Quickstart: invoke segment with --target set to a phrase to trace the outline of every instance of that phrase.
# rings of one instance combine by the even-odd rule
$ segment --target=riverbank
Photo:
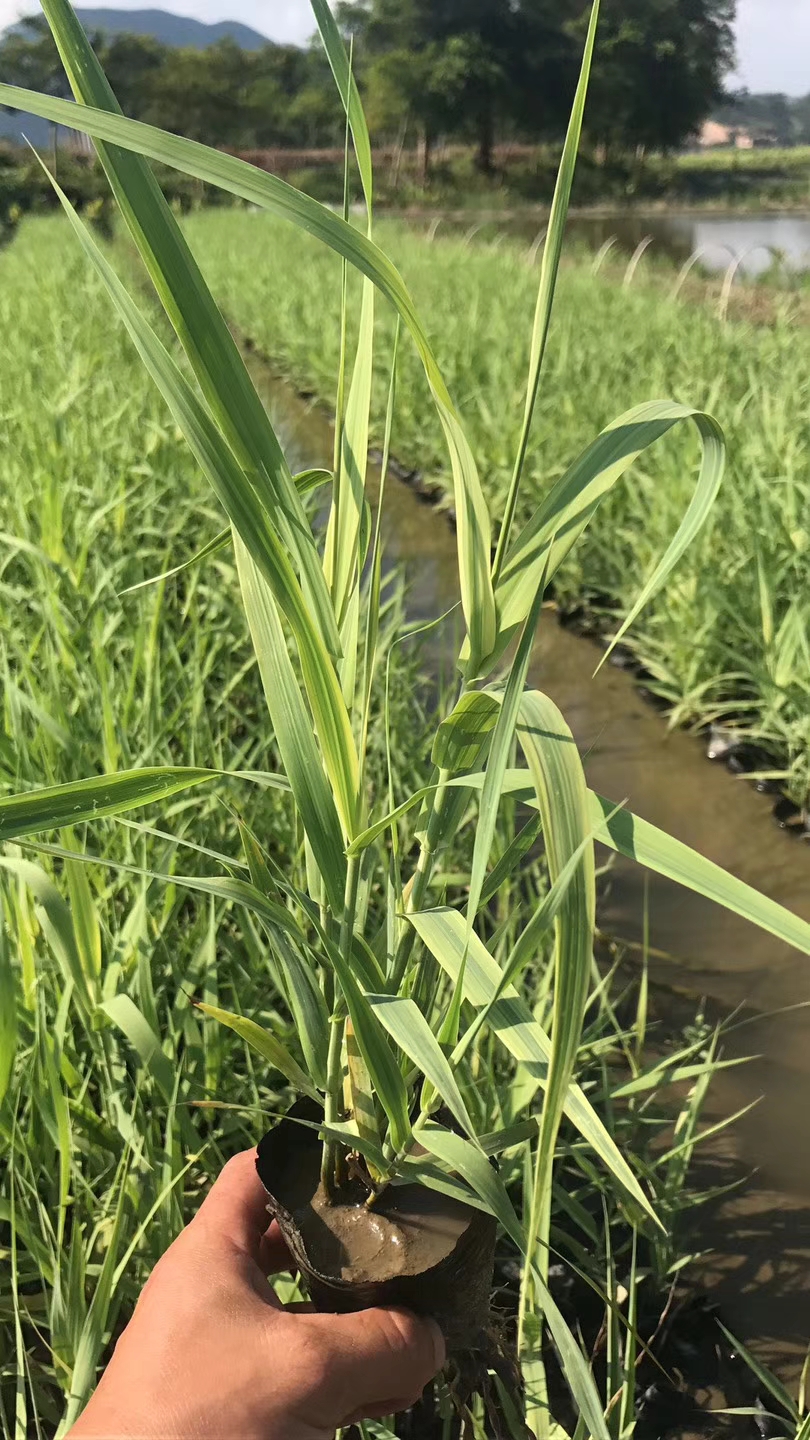
[[[716,723],[748,731],[772,754],[795,803],[805,805],[810,791],[810,662],[805,641],[810,591],[810,485],[803,457],[809,444],[810,333],[798,332],[779,314],[765,327],[742,321],[724,324],[698,306],[680,303],[640,274],[629,288],[585,264],[565,267],[526,471],[522,514],[605,424],[641,400],[669,396],[712,410],[726,429],[730,465],[713,519],[680,565],[666,593],[649,604],[627,638],[633,660],[649,674],[648,688],[667,706],[673,725],[700,726]],[[490,500],[496,508],[508,485],[510,445],[518,430],[537,275],[527,264],[524,247],[477,248],[438,233],[431,245],[404,227],[385,221],[384,242],[402,268],[428,323],[442,369],[462,410]],[[335,259],[266,216],[224,210],[190,217],[187,228],[225,311],[305,390],[330,402],[337,360],[338,294]],[[659,445],[609,498],[559,577],[557,599],[565,610],[583,606],[606,627],[629,605],[673,535],[697,480],[697,453],[686,437]],[[404,346],[398,385],[397,433],[400,456],[447,490],[443,445],[416,360]],[[379,435],[388,380],[376,375],[373,418]],[[377,315],[384,353],[392,322],[382,306]]]

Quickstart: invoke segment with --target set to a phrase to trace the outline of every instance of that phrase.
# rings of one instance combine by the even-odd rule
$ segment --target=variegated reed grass
[[[806,398],[810,381],[810,334],[788,307],[769,324],[720,323],[713,308],[671,299],[672,270],[640,272],[631,290],[621,289],[622,268],[592,276],[589,256],[570,252],[560,278],[560,300],[519,502],[521,523],[598,428],[626,404],[656,393],[688,396],[722,417],[729,447],[728,474],[705,528],[680,561],[668,585],[653,597],[624,640],[679,724],[693,727],[718,722],[739,726],[770,751],[796,804],[810,807],[810,652],[807,647],[810,558],[807,519],[810,491],[804,455],[810,436]],[[465,422],[494,515],[501,513],[507,491],[530,340],[524,318],[536,290],[536,269],[527,264],[525,245],[472,246],[440,229],[432,244],[400,222],[382,220],[376,233],[404,273],[421,312],[429,317],[431,338],[453,394],[463,397]],[[233,321],[301,387],[330,402],[339,348],[339,303],[333,255],[265,215],[219,210],[191,215],[184,227],[216,295]],[[554,577],[555,596],[564,610],[588,604],[607,627],[621,619],[675,531],[693,485],[692,445],[687,438],[650,449],[629,483],[615,488]],[[418,358],[402,347],[395,428],[398,459],[422,469],[449,494],[451,485],[437,420],[425,402]],[[378,441],[384,422],[386,395],[381,375],[372,394],[372,430]],[[380,344],[389,345],[395,323],[383,313],[379,318]],[[294,284],[301,266],[306,267],[307,287]]]
[[[657,1227],[652,1197],[575,1077],[593,968],[595,838],[681,881],[810,953],[810,927],[612,802],[590,793],[566,720],[545,694],[525,689],[528,659],[546,587],[607,494],[643,451],[684,420],[695,425],[703,451],[694,491],[673,537],[624,618],[624,630],[667,579],[708,515],[722,478],[723,435],[710,415],[670,401],[649,402],[615,421],[590,443],[518,532],[515,521],[543,363],[597,20],[594,8],[541,271],[522,421],[494,555],[492,526],[474,454],[401,274],[373,240],[370,147],[363,113],[340,36],[325,0],[312,3],[346,112],[365,198],[366,224],[361,231],[279,181],[234,159],[123,119],[67,0],[46,0],[45,9],[80,106],[0,86],[0,98],[90,132],[125,221],[194,376],[178,363],[148,315],[61,194],[70,226],[229,521],[242,599],[261,675],[281,771],[153,763],[13,795],[0,802],[0,836],[13,840],[46,829],[68,829],[60,853],[75,877],[83,872],[70,841],[72,827],[213,784],[245,782],[292,796],[302,866],[283,869],[245,824],[242,870],[185,880],[189,888],[242,907],[260,929],[275,985],[294,1020],[296,1037],[206,999],[200,1009],[243,1037],[295,1090],[323,1103],[323,1184],[336,1194],[346,1151],[365,1167],[369,1203],[403,1177],[438,1186],[493,1212],[523,1259],[518,1331],[528,1425],[538,1437],[550,1428],[541,1338],[550,1329],[585,1427],[605,1440],[609,1430],[591,1373],[547,1286],[555,1157],[564,1119],[600,1163],[639,1226]],[[380,532],[364,500],[377,293],[392,304],[419,357],[448,451],[458,526],[458,563],[466,635],[459,659],[458,693],[435,733],[429,767],[409,795],[374,783],[368,755],[374,683],[380,660]],[[350,366],[341,352],[335,470],[294,475],[198,267],[142,156],[161,159],[263,205],[315,235],[363,275],[356,346]],[[104,1028],[110,1020],[148,1060],[167,1106],[177,1106],[175,1081],[154,1042],[157,1033],[146,974],[139,1008],[123,987],[102,984],[98,944],[83,883],[75,879],[72,922],[53,884],[10,855],[3,865],[33,891],[66,980],[65,999],[113,1084]],[[489,933],[485,905],[522,865],[526,833],[514,834],[491,865],[499,817],[518,801],[542,839],[550,888],[511,931],[506,953]],[[533,1078],[543,1097],[538,1113],[483,1133],[478,1089],[491,1111],[496,1083],[475,1070],[483,1036]],[[436,861],[472,805],[478,816],[466,882],[454,903],[437,903]],[[68,1419],[86,1392],[100,1340],[99,1318],[118,1272],[111,1245],[73,1364],[81,1371]],[[54,1133],[62,1163],[57,1242],[65,1240],[69,1168],[64,1107],[50,1047],[42,1061],[54,1081]],[[489,1156],[524,1146],[527,1197],[520,1217]],[[544,1024],[517,989],[548,935],[553,957],[545,978]],[[331,484],[329,517],[322,545],[303,499],[322,482]],[[130,1156],[116,1180],[113,1235],[120,1227]],[[418,848],[412,869],[401,840],[410,825]],[[516,653],[504,677],[498,667],[513,638]],[[390,357],[389,422],[396,379],[396,352]],[[371,901],[386,896],[382,923]],[[443,1105],[455,1126],[437,1119]]]

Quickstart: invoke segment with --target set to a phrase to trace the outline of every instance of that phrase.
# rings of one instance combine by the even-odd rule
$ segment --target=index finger
[[[266,1275],[291,1268],[292,1264],[286,1246],[275,1222],[270,1222],[267,1206],[267,1194],[257,1175],[255,1166],[256,1150],[246,1150],[231,1158],[223,1169],[188,1228],[192,1234],[205,1234],[207,1241],[225,1239],[238,1249],[249,1255]]]

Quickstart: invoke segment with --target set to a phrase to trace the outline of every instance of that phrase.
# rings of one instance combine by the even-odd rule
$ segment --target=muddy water
[[[745,1005],[752,1020],[734,1035],[726,1051],[761,1057],[715,1087],[718,1117],[759,1099],[760,1103],[705,1159],[705,1187],[746,1179],[740,1192],[700,1213],[694,1245],[716,1251],[708,1270],[731,1326],[761,1342],[763,1353],[788,1374],[801,1359],[810,1335],[810,1009],[764,1019],[772,1011],[810,1001],[810,960],[697,896],[657,876],[647,876],[651,944],[657,953],[650,964],[662,1014],[683,1009],[679,996],[705,997],[719,1015]],[[661,717],[640,697],[629,674],[607,665],[593,678],[599,652],[593,644],[560,627],[549,610],[541,617],[530,679],[552,696],[565,714],[584,755],[589,782],[810,921],[810,847],[785,835],[772,823],[768,799],[706,759],[702,743],[683,733],[668,733]],[[402,564],[409,584],[409,618],[429,620],[457,602],[455,542],[451,524],[408,485],[389,476],[384,530],[387,562]],[[254,364],[254,375],[298,467],[317,465],[332,453],[333,430],[325,415],[297,398],[288,387]],[[616,863],[600,904],[601,929],[636,945],[641,938],[645,872],[622,859]],[[437,659],[453,664],[452,619],[433,643]]]

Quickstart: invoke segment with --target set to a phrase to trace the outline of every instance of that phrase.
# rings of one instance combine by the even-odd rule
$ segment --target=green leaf
[[[435,784],[420,789],[410,795],[404,802],[356,836],[347,849],[347,856],[355,856],[359,854],[371,844],[386,830],[391,828],[413,808],[438,788]]]
[[[15,974],[11,961],[5,929],[0,917],[0,1108],[6,1095],[13,1071],[17,1040],[17,986]]]
[[[313,726],[292,667],[273,595],[244,545],[237,539],[235,549],[243,600],[275,736],[301,819],[333,911],[339,914],[342,908],[346,874],[343,837],[338,813],[313,734]],[[345,777],[350,788],[354,784],[352,773]],[[341,697],[338,702],[345,716],[345,708]]]
[[[365,503],[373,358],[374,318],[374,288],[369,280],[364,279],[358,339],[351,385],[341,431],[340,456],[326,538],[325,569],[339,626],[344,624],[351,596],[359,583],[363,560],[361,549],[361,532]]]
[[[232,1030],[276,1070],[280,1072],[298,1092],[320,1101],[316,1087],[284,1045],[269,1031],[250,1019],[203,1002],[195,1001],[196,1008],[222,1025]]]
[[[110,1311],[127,1193],[127,1182],[131,1153],[129,1146],[117,1171],[118,1193],[112,1218],[113,1222],[106,1233],[104,1256],[93,1293],[78,1337],[63,1420],[60,1434],[69,1431],[81,1412],[98,1377],[98,1366],[104,1343],[108,1336]]]
[[[135,808],[162,800],[189,788],[219,777],[224,773],[205,769],[184,767],[145,767],[86,779],[0,798],[0,841],[126,812]]]
[[[326,1089],[326,1068],[329,1032],[329,1020],[326,1005],[311,966],[306,964],[296,947],[291,943],[283,929],[265,924],[281,967],[286,984],[290,1008],[301,1045],[305,1061],[319,1089]]]
[[[497,653],[501,653],[515,627],[526,617],[544,565],[550,578],[581,535],[603,499],[634,462],[647,449],[681,421],[694,421],[703,450],[695,492],[672,542],[642,590],[611,645],[615,645],[653,594],[659,590],[706,520],[718,492],[725,464],[725,445],[722,430],[711,416],[668,400],[643,404],[618,418],[593,441],[555,485],[519,535],[506,558],[496,592],[501,631]]]
[[[358,1047],[367,1067],[376,1094],[389,1120],[392,1143],[397,1151],[407,1148],[411,1135],[408,1095],[403,1076],[390,1045],[387,1035],[370,1002],[361,989],[336,945],[329,951],[346,1004]]]
[[[561,896],[555,919],[554,1001],[551,1055],[539,1145],[551,1156],[577,1058],[592,964],[595,915],[595,866],[587,788],[582,764],[573,736],[555,703],[536,690],[522,696],[518,735],[534,781],[540,813],[550,878],[554,884],[573,863],[574,869]]]
[[[439,726],[434,740],[431,759],[435,766],[452,774],[471,769],[480,764],[488,749],[492,732],[496,727],[499,711],[499,701],[487,691],[468,691],[463,694],[452,712]]]
[[[263,507],[271,512],[302,580],[303,588],[330,654],[338,653],[337,629],[313,536],[307,525],[301,499],[266,411],[252,383],[240,351],[214,301],[175,218],[149,167],[139,155],[103,142],[95,146],[126,223],[160,299],[188,357],[205,399],[230,447],[255,484]],[[84,106],[95,106],[111,120],[123,120],[117,101],[76,15],[67,0],[47,0],[44,9],[76,99]],[[70,105],[75,117],[79,107]]]
[[[160,574],[136,583],[119,592],[120,597],[132,594],[146,587],[156,585],[187,571],[227,546],[231,540],[231,527],[227,527],[210,540],[188,560]]]
[[[31,891],[35,900],[37,917],[50,947],[60,966],[64,979],[72,983],[85,1021],[89,1020],[95,1005],[81,961],[69,907],[51,879],[41,867],[28,860],[2,855],[0,859],[0,867],[18,877]],[[74,858],[68,851],[68,858]]]
[[[523,1254],[525,1254],[525,1236],[502,1182],[495,1168],[477,1145],[432,1121],[418,1127],[415,1136],[422,1145],[453,1172],[461,1176],[480,1198]]]
[[[544,248],[531,343],[528,383],[523,422],[512,478],[507,496],[494,566],[494,579],[497,583],[508,542],[515,511],[545,354],[580,140],[599,13],[599,0],[595,0],[592,9],[580,73],[557,176]]]
[[[472,928],[481,900],[491,848],[495,833],[505,774],[511,753],[531,656],[535,642],[545,588],[545,577],[542,577],[525,623],[509,673],[505,691],[500,701],[498,717],[487,758],[471,867],[467,911],[468,932]]]
[[[335,18],[326,0],[311,0],[312,7],[326,54],[349,122],[368,214],[371,215],[373,204],[373,174],[371,145],[362,103],[341,35]]]
[[[265,579],[289,622],[298,645],[303,677],[325,761],[347,837],[353,837],[358,799],[358,764],[351,728],[334,667],[319,630],[308,608],[285,548],[257,494],[208,413],[153,330],[131,299],[59,187],[52,181],[70,221],[121,316],[149,372],[157,384],[244,545]]]
[[[683,843],[610,801],[589,791],[588,801],[595,838],[610,848],[711,900],[810,956],[810,924],[730,874]]]
[[[542,1085],[546,1085],[551,1042],[533,1016],[528,1004],[509,986],[502,998],[493,1005],[488,1024],[501,1042],[517,1061],[529,1067]],[[628,1164],[579,1086],[571,1081],[565,1099],[565,1113],[607,1169],[652,1219],[656,1218],[648,1200]],[[457,982],[465,952],[466,922],[460,913],[449,908],[412,913],[407,917],[427,947],[453,981]],[[469,943],[464,979],[464,996],[475,1008],[486,1005],[498,986],[503,972],[477,935],[473,933]]]
[[[282,180],[225,153],[89,105],[82,106],[14,86],[0,85],[0,105],[25,110],[173,167],[226,190],[289,221],[316,237],[369,277],[394,306],[413,337],[429,383],[450,454],[458,530],[458,548],[462,603],[470,638],[470,674],[477,674],[482,658],[491,654],[496,640],[496,612],[490,572],[491,524],[472,452],[425,333],[400,274],[380,249],[343,219]]]
[[[127,1038],[137,1053],[143,1066],[153,1077],[167,1103],[172,1103],[175,1077],[173,1064],[162,1048],[159,1038],[133,1000],[127,994],[119,994],[101,1003],[100,1007]]]
[[[307,494],[327,483],[331,483],[333,477],[331,471],[317,467],[305,470],[296,474],[294,478],[297,489],[301,495]]]
[[[470,1137],[475,1141],[475,1129],[447,1059],[430,1027],[412,999],[398,996],[369,994],[366,998],[378,1018],[399,1047],[413,1062],[434,1088],[458,1122]]]

